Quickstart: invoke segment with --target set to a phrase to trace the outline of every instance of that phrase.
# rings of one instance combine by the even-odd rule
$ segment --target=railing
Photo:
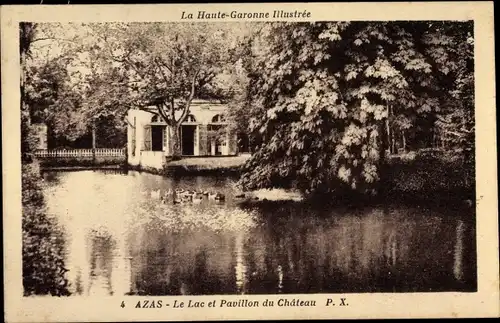
[[[43,150],[38,150],[35,152],[35,156],[41,158],[91,158],[95,156],[98,157],[125,157],[125,149],[115,148],[98,148],[94,149],[76,149],[65,149]]]

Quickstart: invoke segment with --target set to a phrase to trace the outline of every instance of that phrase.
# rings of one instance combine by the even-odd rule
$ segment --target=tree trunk
[[[391,108],[389,104],[388,107],[388,115],[385,122],[386,129],[387,147],[388,147],[391,154],[394,153],[393,148],[393,139],[391,143],[391,136],[390,121],[389,123],[391,112]]]
[[[169,148],[171,156],[172,156],[172,160],[177,160],[181,158],[181,153],[180,132],[180,125],[176,125],[176,126],[170,128],[171,135],[170,137],[169,144],[170,148]]]
[[[379,128],[381,133],[380,140],[379,152],[380,158],[379,160],[381,164],[385,164],[387,155],[387,151],[389,148],[389,142],[385,139],[387,139],[387,130],[386,124],[382,123],[381,123]]]
[[[379,123],[380,138],[379,143],[379,155],[380,155],[378,168],[379,174],[379,181],[377,187],[377,193],[383,196],[386,194],[388,181],[387,174],[387,151],[390,147],[387,138],[388,138],[387,133],[388,129],[387,124],[388,123],[383,121]]]
[[[96,149],[96,128],[95,121],[92,126],[92,149]]]
[[[96,161],[95,151],[96,147],[96,129],[95,120],[92,125],[92,158],[94,165]]]
[[[406,141],[405,132],[406,131],[402,130],[402,138],[403,148],[403,152],[406,152]]]

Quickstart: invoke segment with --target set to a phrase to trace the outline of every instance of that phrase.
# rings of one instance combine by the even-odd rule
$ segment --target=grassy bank
[[[466,163],[460,156],[452,153],[448,154],[419,154],[411,153],[404,155],[392,156],[383,170],[384,174],[377,186],[377,194],[372,195],[352,190],[344,184],[339,182],[334,193],[322,195],[315,195],[300,199],[297,192],[282,190],[260,190],[247,193],[250,203],[257,203],[281,201],[295,201],[306,200],[306,202],[323,206],[356,205],[370,205],[379,204],[387,205],[393,203],[416,205],[430,205],[454,208],[475,207],[475,172],[470,163]],[[255,195],[258,199],[252,199]]]
[[[437,155],[427,154],[412,156],[402,156],[391,158],[385,170],[387,175],[386,194],[390,196],[399,196],[403,197],[410,196],[426,200],[439,199],[475,199],[475,169],[471,162],[467,163],[464,159],[457,155],[450,153]]]
[[[216,157],[191,157],[169,162],[165,165],[163,170],[165,174],[186,175],[201,175],[224,174],[239,174],[241,167],[248,159],[250,155],[240,155],[242,156]]]

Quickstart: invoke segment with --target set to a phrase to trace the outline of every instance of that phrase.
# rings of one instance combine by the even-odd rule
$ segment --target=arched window
[[[191,114],[187,116],[184,122],[196,122],[196,118]]]
[[[161,122],[160,116],[155,114],[152,118],[151,121],[151,122],[155,123],[153,122]]]
[[[212,118],[212,123],[220,123],[225,122],[225,120],[223,116],[223,115],[218,114],[216,115]]]

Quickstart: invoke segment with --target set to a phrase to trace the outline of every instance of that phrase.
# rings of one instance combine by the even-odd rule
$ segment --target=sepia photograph
[[[20,256],[23,298],[48,300],[117,298],[110,307],[123,308],[252,308],[267,307],[284,308],[344,307],[350,294],[386,295],[458,293],[471,296],[478,292],[478,205],[485,196],[477,191],[477,36],[474,19],[343,19],[317,20],[310,11],[275,7],[277,9],[182,10],[175,21],[57,21],[21,20],[16,22],[19,62],[19,150],[21,219]],[[218,296],[201,300],[183,296]],[[497,220],[496,205],[488,219]],[[313,295],[332,294],[318,301]],[[286,18],[310,19],[306,21],[290,21]]]

